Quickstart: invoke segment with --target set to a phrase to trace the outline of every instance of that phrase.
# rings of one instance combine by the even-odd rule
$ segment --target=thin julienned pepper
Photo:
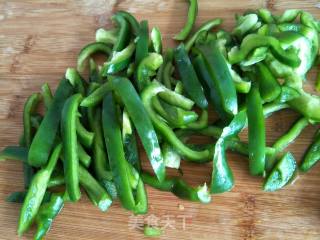
[[[157,116],[152,107],[152,98],[158,94],[162,92],[172,92],[158,83],[154,81],[145,88],[141,95],[142,101],[147,112],[154,126],[163,137],[184,157],[190,160],[197,161],[203,161],[204,159],[208,159],[209,155],[209,151],[205,150],[206,151],[195,151],[191,149],[179,140],[171,128]]]
[[[81,94],[75,94],[67,99],[62,111],[61,116],[61,133],[63,145],[64,159],[64,171],[66,179],[66,188],[71,201],[75,202],[79,200],[81,196],[79,185],[79,158],[77,148],[77,142],[76,123],[78,108],[82,98]]]
[[[18,226],[18,235],[21,236],[24,232],[28,230],[35,218],[40,206],[45,194],[50,177],[54,169],[61,153],[62,145],[60,144],[56,146],[51,155],[47,166],[36,173],[33,178],[26,196],[23,205],[21,209],[19,221]]]
[[[35,135],[29,150],[28,157],[28,163],[32,166],[38,167],[45,165],[47,161],[51,151],[54,145],[61,117],[61,112],[64,104],[67,98],[72,94],[73,90],[72,86],[67,80],[63,79],[60,83],[54,97],[51,105],[44,117],[38,130]]]
[[[172,63],[173,62],[168,62],[164,67],[163,72],[162,81],[165,87],[169,89],[172,89],[171,85],[172,85],[171,77],[173,72],[174,72],[174,67]]]
[[[258,47],[269,46],[272,52],[280,61],[293,67],[298,67],[301,61],[300,60],[292,49],[285,50],[281,48],[280,42],[276,38],[269,36],[264,36],[256,34],[248,34],[243,40],[241,44],[240,48],[236,47],[232,48],[228,55],[228,59],[231,64],[238,63],[245,59],[248,54],[253,50]]]
[[[110,166],[114,176],[116,176],[114,180],[119,198],[123,207],[129,210],[133,210],[135,206],[135,202],[133,194],[127,173],[128,170],[123,147],[121,135],[120,125],[116,116],[116,108],[112,94],[113,93],[109,93],[104,97],[103,104],[102,119],[103,129],[106,147],[108,150],[108,155]]]
[[[89,167],[91,163],[91,157],[85,150],[79,142],[77,145],[77,150],[79,158],[79,162],[83,164],[84,167],[89,168]]]
[[[113,52],[110,60],[105,63],[102,68],[101,71],[102,76],[105,77],[109,74],[115,74],[127,68],[130,63],[132,57],[135,50],[135,44],[132,42],[126,47],[122,50],[118,52],[116,51]]]
[[[139,33],[138,37],[137,38],[136,44],[135,61],[135,65],[138,66],[143,59],[148,56],[148,52],[149,36],[149,32],[148,21],[144,20],[140,22]]]
[[[136,85],[138,90],[141,91],[146,87],[146,85],[150,83],[150,77],[154,75],[155,75],[155,71],[163,64],[163,59],[161,55],[156,53],[149,53],[149,55],[142,60],[138,66],[136,74]]]
[[[275,21],[275,20],[273,16],[269,10],[267,9],[262,8],[258,10],[257,13],[260,19],[261,20],[265,23],[270,24],[270,23],[274,23]]]
[[[83,96],[85,96],[86,92],[86,84],[84,80],[80,75],[76,69],[73,68],[69,68],[66,70],[65,77],[75,89],[75,92],[79,93]]]
[[[145,172],[144,171],[141,175],[143,181],[147,184],[153,187],[162,191],[170,191],[176,196],[182,199],[186,199],[192,201],[205,203],[209,203],[211,201],[211,197],[210,195],[206,183],[205,185],[194,188],[190,186],[183,180],[177,177],[172,177],[174,178],[169,177],[164,180],[163,182],[159,182],[156,177],[149,174]]]
[[[79,168],[79,178],[81,186],[84,188],[88,195],[88,196],[93,203],[95,205],[102,211],[104,212],[108,210],[108,209],[112,203],[112,199],[106,191],[85,168],[80,165]]]
[[[174,52],[172,48],[167,48],[164,55],[163,59],[163,63],[160,67],[157,72],[157,76],[156,77],[157,81],[159,81],[159,82],[164,84],[163,76],[165,67],[166,67],[168,63],[171,63],[172,65],[173,56]]]
[[[196,32],[189,38],[185,44],[185,48],[187,52],[189,52],[193,46],[195,42],[201,33],[206,32],[208,32],[213,28],[221,24],[222,23],[222,19],[218,18],[219,19],[213,19],[206,22],[202,24]]]
[[[80,121],[79,117],[77,117],[76,120],[76,129],[77,135],[81,144],[83,144],[86,148],[90,148],[92,145],[94,137],[94,133],[89,131],[84,127]]]
[[[114,51],[118,52],[123,50],[128,44],[130,40],[131,36],[131,32],[129,24],[124,14],[118,12],[114,15],[113,15],[111,19],[117,23],[119,29],[119,33],[116,41],[113,47],[113,51]]]
[[[161,54],[162,52],[162,36],[160,31],[158,27],[153,27],[151,31],[151,35],[150,36],[152,44],[152,48],[154,52]]]
[[[250,90],[251,86],[251,82],[249,81],[245,78],[240,77],[240,75],[234,70],[232,68],[230,64],[228,64],[229,70],[237,92],[247,94]]]
[[[51,90],[49,85],[47,84],[49,83],[46,83],[41,86],[41,94],[43,98],[44,102],[44,104],[47,111],[52,103],[53,99],[53,98]]]
[[[306,172],[310,170],[320,159],[319,151],[320,147],[320,135],[318,134],[316,134],[315,138],[311,146],[309,147],[304,156],[302,162],[300,166],[300,170],[304,172]]]
[[[197,0],[188,0],[190,5],[189,6],[187,22],[186,23],[182,30],[177,34],[174,37],[175,40],[182,41],[186,39],[190,33],[195,23],[198,12],[198,4]]]
[[[199,81],[196,73],[191,62],[183,44],[181,44],[175,49],[174,54],[175,60],[179,73],[182,82],[185,90],[186,92],[190,97],[196,104],[199,108],[205,109],[208,107],[208,103],[205,96],[201,85]]]
[[[234,178],[231,170],[227,162],[225,150],[226,146],[227,141],[237,134],[244,128],[246,121],[246,111],[241,111],[237,114],[236,114],[230,124],[224,128],[220,136],[215,145],[214,149],[213,164],[213,168],[211,177],[211,181],[210,192],[213,193],[220,193],[224,192],[229,191],[233,188],[234,184]]]
[[[196,50],[202,57],[207,67],[209,73],[211,77],[211,82],[207,84],[209,88],[214,87],[220,99],[220,102],[226,112],[231,115],[235,115],[237,113],[238,109],[236,90],[233,82],[231,74],[228,67],[227,62],[223,55],[220,51],[216,43],[217,42],[212,42],[207,45],[202,45],[197,46]],[[208,78],[203,80],[209,80]]]
[[[100,28],[96,31],[95,40],[96,38],[96,42],[101,42],[109,45],[114,45],[116,43],[118,35],[118,31],[119,31],[117,28],[109,30],[106,30],[102,28]]]
[[[283,23],[293,22],[297,17],[300,13],[302,11],[295,9],[289,9],[285,11],[281,16],[276,19],[276,21],[278,24]]]
[[[98,68],[96,62],[91,58],[90,57],[89,64],[89,82],[101,83],[101,80],[103,79],[100,78]]]
[[[195,130],[199,130],[204,128],[208,126],[208,112],[207,110],[203,110],[200,116],[197,121],[189,123],[186,128],[189,129]]]
[[[47,187],[50,188],[56,187],[61,185],[65,184],[65,180],[64,175],[60,174],[62,175],[58,175],[54,176],[52,175],[50,179]]]
[[[44,203],[40,206],[39,210],[35,219],[37,225],[37,229],[35,234],[34,236],[34,240],[41,240],[47,233],[50,229],[53,222],[53,221],[60,212],[62,209],[64,205],[64,200],[62,195],[60,194],[52,194],[49,201],[50,202]]]
[[[319,91],[320,93],[320,70],[317,74],[316,82],[315,87],[318,93]]]
[[[174,91],[179,94],[182,95],[184,91],[182,82],[181,81],[177,81]]]
[[[78,56],[77,63],[77,69],[79,72],[83,72],[86,66],[86,60],[92,55],[96,53],[100,52],[109,56],[111,54],[111,50],[109,46],[107,44],[100,42],[94,42],[96,43],[91,43],[85,46],[80,52]]]
[[[267,178],[266,179],[263,186],[264,191],[268,191],[269,192],[278,190],[288,184],[289,182],[293,177],[297,169],[297,165],[293,155],[289,152],[288,152],[278,161]]]
[[[257,14],[253,13],[249,14],[241,16],[237,19],[237,23],[235,28],[233,29],[232,33],[239,39],[241,39],[245,34],[253,29],[258,22],[258,18]]]
[[[250,91],[247,97],[247,109],[248,125],[249,159],[249,170],[252,175],[263,175],[265,171],[265,148],[266,144],[265,127],[265,123],[263,111],[262,100],[259,92],[259,88],[256,82],[254,82]]]
[[[140,176],[136,191],[135,192],[135,199],[136,205],[134,209],[134,214],[146,214],[148,210],[148,203],[147,192],[146,192],[144,184]]]
[[[303,130],[303,129],[309,125],[309,121],[307,118],[303,117],[301,118],[295,122],[288,132],[282,136],[273,144],[273,148],[274,148],[279,152],[283,151],[288,145],[296,139]]]
[[[265,102],[271,102],[277,98],[281,93],[281,89],[280,85],[266,66],[262,63],[257,63],[259,64],[256,64],[257,75],[257,79],[259,83],[259,89],[261,96],[262,100]]]
[[[104,180],[100,181],[100,183],[106,190],[113,200],[117,199],[118,197],[118,195],[115,184],[114,185],[114,181],[108,180]]]
[[[138,36],[139,32],[139,24],[135,17],[131,14],[129,12],[123,11],[119,11],[116,13],[122,16],[126,19],[130,26],[131,30],[132,33],[136,36]]]

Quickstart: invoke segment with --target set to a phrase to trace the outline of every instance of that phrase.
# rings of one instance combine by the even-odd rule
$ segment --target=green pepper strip
[[[182,156],[188,159],[196,161],[200,161],[209,158],[209,151],[205,150],[206,151],[195,151],[191,149],[181,142],[177,137],[173,131],[166,123],[159,119],[157,115],[154,111],[152,107],[152,97],[153,97],[162,92],[172,92],[165,88],[157,82],[153,82],[145,88],[141,95],[142,101],[155,127],[166,139]]]
[[[237,20],[237,24],[235,28],[234,28],[232,32],[236,37],[240,39],[244,35],[248,32],[252,30],[258,22],[258,18],[257,14],[253,13],[252,14],[248,14],[243,16],[240,16]]]
[[[98,68],[96,62],[91,58],[90,57],[89,64],[89,82],[101,83],[101,80],[103,79],[100,78]]]
[[[60,83],[54,97],[51,105],[44,117],[38,130],[36,133],[29,150],[28,159],[28,163],[32,166],[38,167],[42,166],[46,164],[51,151],[54,145],[61,117],[61,112],[64,104],[67,98],[72,94],[73,90],[72,86],[65,80],[63,79]]]
[[[139,32],[139,24],[135,17],[131,14],[129,12],[123,11],[119,11],[116,13],[124,17],[129,24],[132,32],[135,36],[138,36]]]
[[[147,184],[153,187],[162,191],[170,191],[176,196],[182,199],[186,199],[192,201],[200,202],[204,203],[208,203],[211,201],[211,197],[208,191],[206,183],[205,185],[194,188],[190,186],[183,180],[177,177],[170,178],[166,178],[163,182],[159,182],[156,177],[153,176],[145,172],[144,171],[141,175],[143,181]]]
[[[152,47],[154,51],[155,52],[159,54],[163,53],[162,52],[162,36],[160,31],[159,28],[155,27],[154,26],[151,32],[151,37]]]
[[[268,191],[269,192],[278,190],[286,185],[293,177],[297,169],[297,165],[293,155],[289,152],[288,152],[281,158],[272,170],[268,177],[266,179],[263,186],[264,191]]]
[[[189,6],[187,22],[186,23],[182,30],[177,34],[174,37],[175,40],[182,41],[186,39],[190,33],[195,23],[198,12],[198,4],[197,0],[189,0]]]
[[[208,112],[207,110],[203,110],[198,120],[199,121],[192,122],[188,124],[186,128],[188,129],[199,130],[204,128],[208,126]]]
[[[64,200],[62,195],[60,194],[52,194],[48,203],[43,203],[39,209],[39,210],[35,219],[35,220],[37,224],[37,228],[36,232],[34,236],[34,240],[40,240],[44,238],[44,237],[50,229],[53,222],[53,221],[60,212],[62,209],[64,205]]]
[[[208,32],[213,28],[221,24],[222,23],[222,19],[218,19],[213,19],[206,22],[202,24],[196,32],[189,38],[185,44],[185,48],[187,52],[189,52],[193,46],[195,42],[201,33],[206,32]]]
[[[83,96],[85,96],[86,92],[86,83],[84,79],[81,76],[76,69],[72,68],[69,68],[66,70],[65,77],[75,89],[75,92],[79,93]]]
[[[127,78],[113,78],[110,82],[105,83],[82,101],[81,106],[88,107],[96,106],[106,94],[112,90],[114,90],[118,95],[122,97],[122,100],[133,122],[144,147],[147,153],[148,157],[155,172],[160,181],[164,178],[165,174],[164,162],[161,153],[157,137],[151,122],[145,109],[141,101],[139,96],[131,83]],[[179,94],[173,94],[164,97],[168,101],[174,102],[177,100],[172,98]],[[177,99],[181,102],[183,106],[188,106],[189,108],[190,102],[188,101],[182,102],[181,99],[185,100],[186,98],[182,97]]]
[[[26,196],[21,209],[19,221],[18,226],[18,235],[20,236],[29,229],[38,211],[45,194],[50,177],[54,169],[61,153],[62,145],[60,144],[56,146],[51,155],[47,166],[36,173],[33,178]]]
[[[80,52],[78,56],[77,63],[77,69],[79,72],[83,72],[85,68],[86,64],[86,60],[92,55],[96,53],[101,52],[107,55],[110,55],[111,51],[110,47],[106,44],[101,42],[94,42],[96,43],[91,43],[85,46]]]
[[[112,203],[112,199],[106,191],[95,179],[85,168],[80,165],[79,168],[79,178],[81,186],[83,186],[93,204],[97,206],[100,210],[104,212],[108,210],[108,209]]]
[[[302,117],[296,122],[294,124],[286,134],[285,134],[276,141],[273,146],[276,150],[276,151],[280,152],[284,150],[287,146],[297,138],[304,128],[308,126],[309,122],[307,118]]]
[[[241,111],[237,114],[236,114],[230,124],[224,128],[220,136],[215,145],[214,151],[213,162],[213,168],[211,177],[211,181],[210,192],[213,193],[220,193],[230,191],[234,185],[234,178],[231,170],[227,162],[225,151],[226,145],[229,140],[230,139],[237,134],[244,128],[246,121],[246,111]]]
[[[52,175],[50,179],[47,187],[50,188],[56,187],[64,184],[65,182],[65,180],[64,175],[60,174],[62,175],[53,176]]]
[[[208,107],[208,103],[205,96],[195,71],[190,60],[183,44],[181,44],[175,49],[174,54],[175,60],[185,91],[196,104],[199,108],[205,109]]]
[[[223,55],[220,51],[216,43],[217,42],[212,42],[207,45],[201,45],[196,48],[196,52],[201,55],[207,68],[207,70],[210,75],[211,82],[207,82],[208,87],[210,88],[214,87],[216,89],[215,92],[217,92],[220,99],[220,102],[223,108],[228,114],[235,115],[238,110],[237,98],[235,86],[230,72],[228,67],[227,62]],[[209,81],[209,79],[205,78],[204,81]],[[210,91],[214,91],[211,88]]]
[[[141,91],[146,87],[146,85],[150,83],[150,76],[155,75],[155,71],[163,64],[163,59],[161,55],[156,53],[149,53],[149,55],[142,60],[139,65],[137,69],[136,76],[136,85],[138,90]]]
[[[7,147],[3,149],[0,153],[0,161],[5,161],[3,160],[9,159],[21,161],[25,163],[27,163],[28,159],[28,150],[26,147],[16,146],[7,146]]]
[[[262,63],[261,62],[257,64],[256,65],[257,73],[257,77],[259,84],[259,90],[262,98],[264,102],[271,102],[277,98],[281,93],[281,89],[280,85],[277,80],[272,74],[268,68]]]
[[[115,21],[119,28],[119,32],[117,40],[114,45],[113,50],[118,52],[123,50],[128,44],[130,40],[131,36],[130,26],[129,26],[128,22],[124,16],[124,15],[120,13],[115,13],[117,14],[113,15],[111,19],[114,21]]]
[[[269,10],[267,9],[261,8],[263,9],[259,9],[257,12],[258,15],[261,20],[265,23],[266,23],[270,24],[275,22],[275,20],[273,16]]]
[[[89,132],[82,124],[79,119],[79,117],[77,117],[76,120],[76,129],[77,135],[79,139],[79,140],[85,147],[90,148],[92,146],[94,137],[94,133],[93,132]]]
[[[320,159],[319,151],[320,147],[320,135],[318,134],[317,134],[312,144],[308,149],[303,158],[302,162],[300,166],[300,170],[304,172],[306,172],[310,170]]]
[[[163,82],[164,86],[169,89],[171,89],[171,76],[174,70],[174,66],[173,66],[172,62],[166,62],[168,63],[164,66],[162,80],[161,82]]]
[[[90,166],[91,162],[91,157],[84,149],[80,143],[78,143],[77,146],[77,150],[79,158],[79,160],[87,169]]]
[[[148,52],[149,34],[148,21],[144,20],[140,22],[139,33],[136,44],[135,63],[136,66],[139,66],[140,62],[146,57],[148,56]]]
[[[122,50],[118,52],[114,51],[112,54],[111,59],[104,64],[101,70],[101,73],[104,78],[110,74],[115,74],[127,68],[130,63],[133,54],[135,50],[135,45],[132,41],[127,47]]]
[[[26,196],[26,192],[13,192],[7,197],[6,198],[6,202],[17,203],[23,203],[24,200]]]
[[[249,170],[252,175],[263,175],[265,168],[265,148],[266,144],[265,127],[265,123],[263,111],[262,101],[260,96],[259,91],[258,85],[254,82],[250,91],[247,97],[247,111],[248,121],[249,157]]]
[[[269,36],[264,36],[256,34],[248,34],[243,40],[241,44],[240,49],[237,47],[233,48],[228,54],[228,57],[230,64],[238,63],[245,59],[248,54],[257,47],[261,47],[266,46],[270,47],[272,52],[279,60],[288,65],[294,67],[298,67],[301,61],[293,51],[289,50],[282,50],[279,40],[273,37]]]
[[[287,10],[279,17],[279,19],[278,17],[276,22],[279,24],[281,23],[292,22],[295,20],[300,13],[302,11],[295,9],[289,9]]]
[[[163,63],[158,70],[156,78],[159,82],[163,84],[168,88],[169,88],[164,81],[164,72],[166,67],[170,62],[172,66],[172,64],[173,56],[174,52],[172,48],[167,48],[164,55],[163,59]],[[170,83],[166,83],[169,84],[171,88],[171,84]],[[169,69],[165,70],[167,71],[171,70]],[[170,75],[171,77],[171,73],[170,71]],[[168,68],[171,66],[167,67]]]
[[[71,201],[75,202],[79,200],[81,196],[79,185],[79,158],[77,148],[77,142],[76,123],[78,108],[82,98],[81,94],[76,94],[67,99],[62,111],[61,118],[61,132],[63,145],[64,159],[64,169],[66,180],[66,185],[67,191]]]
[[[117,29],[106,30],[102,28],[99,28],[96,32],[96,37],[95,35],[96,41],[97,42],[101,42],[107,44],[114,45],[116,43],[118,35],[118,29],[116,28]]]
[[[48,110],[52,103],[53,99],[52,93],[49,85],[47,84],[49,83],[46,83],[42,85],[41,88],[42,91],[41,92],[42,98],[43,96],[44,103],[46,110]]]

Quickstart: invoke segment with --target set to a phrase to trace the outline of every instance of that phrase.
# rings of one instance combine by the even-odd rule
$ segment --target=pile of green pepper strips
[[[153,28],[150,35],[147,21],[138,22],[131,14],[123,11],[117,12],[112,18],[116,25],[113,30],[97,29],[95,42],[87,45],[80,52],[76,69],[68,68],[53,96],[47,83],[43,85],[40,93],[34,93],[26,101],[23,114],[23,132],[19,145],[6,147],[0,154],[0,159],[22,160],[25,179],[25,191],[12,193],[6,200],[23,203],[18,226],[18,235],[25,233],[34,222],[38,226],[34,239],[42,239],[50,228],[53,220],[63,208],[65,202],[77,202],[81,196],[80,186],[84,189],[92,203],[105,212],[117,197],[124,208],[136,214],[145,214],[148,209],[147,195],[144,184],[172,193],[180,198],[205,203],[211,202],[210,193],[222,193],[231,190],[234,185],[234,178],[226,158],[226,149],[248,156],[250,174],[265,177],[263,189],[267,191],[275,191],[290,183],[297,169],[296,161],[290,152],[285,152],[286,148],[308,124],[315,124],[320,121],[320,98],[304,91],[303,86],[308,72],[317,62],[319,50],[319,38],[320,24],[307,12],[299,10],[287,10],[280,16],[272,15],[266,8],[236,16],[236,25],[232,32],[210,30],[222,23],[221,19],[207,20],[191,35],[197,14],[197,0],[190,0],[188,20],[184,28],[174,38],[182,43],[174,49],[168,48],[163,53],[161,33],[157,27]],[[181,159],[197,163],[212,162],[213,167],[210,186],[190,187],[181,177],[166,177],[166,168],[179,168]],[[266,147],[265,119],[275,112],[289,107],[302,115],[287,133],[281,137],[270,147]],[[308,171],[319,160],[320,134],[316,134],[314,142],[308,149],[300,166],[301,171]],[[141,167],[136,136],[138,136],[155,174],[146,173]],[[189,141],[195,135],[206,136],[215,140],[208,144],[194,144]],[[99,52],[108,58],[101,67],[90,57]],[[220,118],[214,123],[208,123],[208,108],[213,109]],[[238,134],[248,126],[248,143],[241,141]],[[89,76],[87,82],[81,75],[89,62]],[[45,108],[44,115],[37,111],[38,105],[43,101]],[[320,79],[316,88],[320,88]]]

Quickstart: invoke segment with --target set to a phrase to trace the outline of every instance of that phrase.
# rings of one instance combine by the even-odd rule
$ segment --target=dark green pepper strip
[[[139,66],[140,62],[145,58],[148,56],[148,52],[149,34],[148,21],[146,20],[144,20],[140,22],[139,32],[136,43],[135,63],[136,66]]]
[[[259,84],[259,90],[262,98],[264,102],[271,102],[277,98],[280,94],[281,93],[281,89],[280,85],[277,80],[263,63],[260,63],[256,64],[257,73],[257,77]]]
[[[79,139],[79,140],[85,147],[90,148],[92,146],[94,137],[94,133],[89,131],[84,127],[80,121],[79,117],[77,117],[76,120],[76,129],[77,135]]]
[[[25,192],[13,192],[6,198],[6,202],[19,203],[23,203],[23,202],[25,198],[27,193]]]
[[[104,64],[101,70],[101,73],[103,77],[105,77],[110,74],[115,74],[127,68],[130,63],[132,57],[135,50],[135,45],[132,41],[127,47],[122,50],[118,52],[114,51],[112,54],[111,59]]]
[[[79,158],[79,160],[87,169],[90,166],[91,162],[91,157],[84,149],[80,143],[78,143],[77,146],[77,150]]]
[[[166,123],[159,119],[157,115],[154,111],[152,107],[152,97],[153,97],[162,92],[170,91],[162,86],[157,82],[152,82],[141,94],[142,101],[152,122],[155,127],[166,139],[180,154],[188,159],[195,161],[200,161],[209,158],[209,151],[205,150],[206,151],[195,151],[191,149],[179,140],[173,131]]]
[[[43,203],[39,209],[39,212],[38,212],[35,220],[37,224],[37,228],[36,232],[34,236],[34,240],[40,240],[44,238],[44,237],[50,229],[53,222],[53,221],[60,212],[62,209],[64,205],[64,200],[62,195],[60,194],[52,194],[48,203]]]
[[[107,44],[114,45],[116,43],[118,35],[118,30],[117,28],[109,30],[106,30],[102,28],[99,28],[96,32],[95,39],[96,37],[96,42],[101,42]]]
[[[309,147],[304,156],[302,162],[300,166],[300,170],[304,172],[306,172],[310,170],[320,159],[319,151],[320,149],[320,135],[318,134],[316,134],[315,138],[311,146]]]
[[[142,91],[146,85],[150,83],[150,77],[154,75],[155,75],[155,71],[163,64],[163,59],[161,55],[156,53],[149,53],[149,55],[142,60],[138,66],[136,74],[136,84],[138,91]]]
[[[101,83],[101,80],[103,79],[100,78],[98,68],[96,62],[91,58],[90,57],[89,64],[89,82]]]
[[[67,80],[63,79],[60,83],[54,97],[51,105],[44,117],[38,130],[36,133],[29,150],[28,159],[28,163],[32,166],[38,167],[42,166],[46,164],[51,151],[54,145],[61,117],[61,112],[64,104],[67,98],[71,95],[73,91],[72,87]]]
[[[188,40],[185,44],[185,48],[187,52],[189,52],[193,46],[195,42],[201,33],[206,32],[208,32],[213,28],[221,24],[222,23],[222,19],[218,18],[219,19],[213,19],[206,22],[202,24],[199,28]]]
[[[237,114],[236,114],[230,124],[224,128],[218,140],[215,145],[214,149],[213,164],[213,168],[211,177],[211,181],[210,192],[213,193],[220,193],[225,192],[231,190],[234,184],[234,178],[231,170],[227,162],[225,150],[227,142],[234,136],[240,132],[244,128],[246,121],[246,111],[241,111]]]
[[[135,130],[132,125],[131,121],[126,110],[123,111],[122,120],[122,137],[124,146],[125,156],[126,160],[136,169],[140,172],[141,166],[137,142],[135,134]]]
[[[130,40],[131,36],[130,26],[129,26],[128,22],[124,16],[124,15],[120,13],[115,13],[117,14],[113,15],[111,19],[114,21],[115,21],[118,26],[119,30],[118,38],[113,47],[113,51],[114,51],[118,52],[123,50],[128,44]]]
[[[147,184],[153,187],[162,191],[170,191],[176,196],[182,199],[184,199],[197,202],[208,203],[211,201],[211,197],[208,191],[206,183],[205,185],[194,188],[190,186],[183,180],[177,177],[170,178],[166,178],[163,182],[159,182],[156,177],[149,174],[145,172],[143,172],[141,176],[143,181]]]
[[[278,190],[285,186],[293,177],[297,169],[297,165],[293,155],[289,152],[288,152],[280,159],[272,170],[271,172],[264,183],[263,187],[264,191],[268,191],[269,192]]]
[[[164,86],[169,89],[171,89],[171,76],[174,70],[174,66],[173,66],[172,62],[166,62],[168,63],[164,66],[162,80],[161,82],[163,82]]]
[[[112,199],[106,191],[85,168],[80,165],[79,168],[79,178],[81,186],[84,188],[93,204],[97,206],[100,210],[104,212],[108,210],[108,209],[112,203]]]
[[[109,46],[107,44],[100,42],[94,42],[96,43],[91,43],[85,46],[80,52],[78,56],[77,63],[77,69],[79,72],[83,72],[86,66],[86,60],[92,55],[96,53],[100,52],[104,54],[109,55],[111,54],[111,50]]]
[[[20,236],[29,229],[35,218],[40,206],[45,194],[50,177],[54,169],[61,153],[62,145],[60,144],[56,146],[51,155],[47,166],[36,173],[33,178],[26,196],[21,210],[18,226],[18,235]]]
[[[175,49],[174,54],[175,60],[185,91],[196,104],[199,108],[205,109],[208,107],[208,103],[205,96],[195,71],[183,44],[181,44]]]
[[[267,9],[261,8],[263,9],[259,9],[257,12],[257,13],[259,17],[263,22],[268,24],[276,22],[275,21],[275,20],[273,16],[269,10]]]
[[[31,124],[32,128],[35,128],[37,130],[40,126],[41,123],[43,119],[43,118],[44,117],[39,114],[34,114],[36,115],[32,115],[30,119],[31,120]]]
[[[41,86],[41,94],[43,98],[44,102],[44,103],[46,110],[48,110],[52,103],[53,99],[52,93],[49,85],[47,84],[49,83],[46,83]]]
[[[31,144],[32,140],[32,132],[31,119],[31,115],[35,113],[37,107],[42,98],[42,96],[38,93],[34,93],[28,98],[24,106],[23,117],[24,134],[26,146],[29,148]]]
[[[288,145],[296,139],[303,130],[304,128],[308,126],[309,122],[308,119],[303,117],[304,118],[301,118],[297,121],[294,124],[287,133],[282,136],[274,143],[273,148],[274,148],[279,152],[283,151]]]
[[[297,57],[296,53],[290,50],[286,50],[282,49],[279,40],[273,37],[269,36],[264,36],[256,34],[248,34],[243,40],[241,44],[240,48],[236,47],[232,48],[230,52],[228,53],[228,57],[230,64],[238,63],[245,59],[248,54],[257,47],[261,47],[266,46],[270,47],[272,52],[280,61],[293,67],[299,67],[301,60]]]
[[[162,52],[162,36],[160,31],[158,27],[153,27],[152,31],[151,32],[151,36],[150,34],[151,38],[152,46],[153,51],[159,54],[163,53]]]
[[[27,163],[28,157],[28,150],[26,147],[16,146],[6,146],[0,153],[0,162],[5,160],[8,159],[20,161]]]
[[[227,62],[223,55],[220,51],[218,47],[216,42],[212,42],[207,45],[199,45],[195,50],[202,56],[211,77],[211,82],[207,84],[209,88],[213,87],[217,89],[218,95],[220,99],[221,104],[223,108],[228,114],[235,115],[238,110],[237,98],[235,86],[233,82],[231,74],[228,67]],[[203,80],[209,80],[208,78]]]
[[[65,184],[65,180],[64,175],[60,174],[62,175],[52,176],[51,177],[48,184],[48,188],[51,188],[59,186]]]
[[[193,27],[195,23],[198,12],[198,4],[197,0],[189,0],[189,6],[187,22],[186,23],[182,30],[177,34],[174,37],[175,40],[182,41],[186,39],[192,30]]]
[[[154,227],[146,225],[144,227],[144,235],[148,237],[157,237],[162,235],[163,231],[163,230],[157,227]]]
[[[64,159],[64,171],[66,179],[66,185],[67,191],[71,201],[75,202],[79,200],[81,196],[79,185],[79,158],[77,148],[77,142],[76,123],[78,108],[82,98],[81,94],[75,94],[68,99],[65,104],[62,111],[61,118],[61,132],[63,145]]]
[[[247,110],[248,122],[249,158],[249,170],[252,175],[263,175],[265,170],[265,149],[266,143],[265,128],[265,124],[263,111],[262,100],[260,96],[259,91],[258,84],[254,83],[247,97]]]
[[[83,96],[87,95],[86,94],[86,89],[85,91],[86,84],[82,77],[80,75],[77,71],[77,70],[73,68],[69,68],[66,70],[65,77],[75,89],[75,92],[79,93]]]
[[[133,210],[135,206],[135,202],[130,183],[128,177],[128,169],[122,142],[121,135],[120,126],[118,120],[116,116],[116,108],[112,94],[113,93],[108,93],[105,97],[103,101],[102,121],[105,141],[106,147],[108,150],[108,154],[110,166],[114,176],[115,176],[114,180],[119,198],[123,207],[129,210]]]
[[[124,17],[129,24],[131,29],[131,32],[136,36],[138,36],[139,32],[139,24],[135,17],[133,15],[128,12],[124,11],[119,11],[116,13]]]

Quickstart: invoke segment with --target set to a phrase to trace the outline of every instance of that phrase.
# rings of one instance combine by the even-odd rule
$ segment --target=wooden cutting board
[[[301,174],[293,184],[278,192],[265,194],[261,189],[262,179],[249,176],[246,158],[233,154],[227,154],[235,176],[236,184],[232,192],[213,196],[213,202],[206,205],[180,200],[170,194],[147,188],[149,197],[149,213],[145,216],[137,217],[124,210],[116,201],[107,213],[102,213],[84,197],[78,204],[67,204],[55,221],[47,239],[144,239],[139,226],[141,222],[161,225],[166,232],[158,239],[320,239],[320,187],[319,165],[306,175]],[[32,93],[38,91],[43,83],[48,82],[54,89],[67,68],[75,66],[77,54],[84,45],[94,40],[95,30],[99,27],[111,27],[110,17],[114,11],[121,9],[132,12],[139,20],[148,19],[150,26],[158,26],[163,34],[166,46],[173,46],[171,39],[184,24],[188,6],[186,1],[163,0],[159,1],[149,0],[104,0],[46,1],[42,0],[24,1],[19,0],[9,1],[0,0],[0,148],[16,144],[22,131],[22,111],[25,100]],[[279,13],[288,8],[299,8],[309,11],[320,19],[319,1],[253,0],[199,0],[199,14],[197,25],[211,18],[220,17],[224,19],[223,27],[230,29],[234,23],[234,14],[242,12],[247,9],[254,9],[264,7]],[[16,231],[20,205],[7,203],[5,199],[10,192],[24,189],[21,163],[7,161],[0,164],[0,239],[18,239]],[[267,132],[268,144],[272,144],[280,135],[286,131],[298,115],[290,111],[282,111],[267,120]],[[190,183],[196,185],[210,180],[211,165],[184,164],[183,168],[185,179]],[[312,126],[306,129],[295,143],[289,148],[299,160],[310,142],[317,127]],[[32,239],[32,231],[20,239]],[[309,80],[309,89],[313,85],[313,80]],[[143,162],[146,157],[142,154]]]

